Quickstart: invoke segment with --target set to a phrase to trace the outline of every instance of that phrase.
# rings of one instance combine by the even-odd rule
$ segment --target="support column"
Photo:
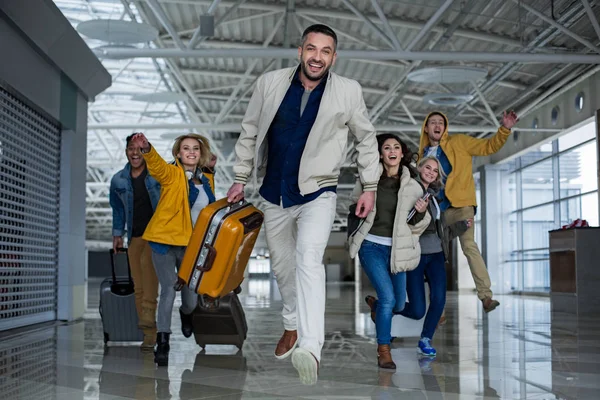
[[[73,321],[83,317],[87,305],[86,286],[87,274],[86,267],[86,201],[85,197],[86,187],[87,120],[87,101],[79,94],[75,92],[75,97],[61,95],[61,122],[64,128],[61,135],[60,196],[59,227],[58,289],[57,316],[58,320]],[[63,86],[63,90],[69,91],[68,87]]]
[[[597,172],[598,188],[600,189],[600,142],[599,138],[600,130],[600,110],[596,110],[594,114],[595,114],[595,125],[596,137],[597,159]],[[599,213],[600,216],[600,190],[598,190],[598,195],[599,199],[598,203]]]
[[[489,164],[479,167],[480,176],[481,202],[478,211],[481,215],[482,242],[480,249],[491,279],[493,294],[503,294],[510,293],[510,274],[504,272],[506,266],[504,262],[506,258],[506,249],[509,243],[507,222],[510,203],[506,170],[506,165]]]

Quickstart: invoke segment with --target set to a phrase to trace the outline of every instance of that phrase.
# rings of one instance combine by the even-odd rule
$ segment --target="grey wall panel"
[[[91,99],[111,85],[111,76],[64,16],[52,1],[48,0],[25,1],[0,0],[0,13],[4,14],[20,31],[22,36],[26,37],[47,57],[49,61],[66,74],[87,97]],[[31,12],[31,7],[35,7],[35,12]]]
[[[60,72],[48,63],[44,57],[30,47],[29,43],[6,21],[0,18],[0,48],[3,62],[0,62],[0,79],[9,85],[55,119],[58,120],[60,116],[59,110],[60,100]]]

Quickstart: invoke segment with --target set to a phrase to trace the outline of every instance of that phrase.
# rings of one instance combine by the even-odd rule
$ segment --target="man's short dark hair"
[[[136,133],[134,133],[130,134],[130,135],[126,137],[126,146],[127,148],[130,143],[133,137]]]
[[[314,24],[305,29],[302,35],[302,39],[301,44],[303,46],[309,33],[320,33],[332,37],[334,41],[334,52],[337,47],[337,36],[335,32],[329,26],[322,24]]]

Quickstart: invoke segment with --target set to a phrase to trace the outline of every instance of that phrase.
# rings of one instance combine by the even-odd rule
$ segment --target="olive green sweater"
[[[388,177],[382,176],[378,184],[376,200],[376,213],[373,225],[369,233],[373,235],[392,238],[393,233],[393,228],[398,199],[398,192],[400,188],[400,179],[393,177]]]

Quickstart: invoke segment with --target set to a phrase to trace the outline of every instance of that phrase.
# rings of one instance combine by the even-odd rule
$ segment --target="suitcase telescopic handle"
[[[133,284],[132,275],[131,277],[131,272],[128,255],[128,249],[126,248],[121,247],[116,249],[118,250],[115,253],[114,249],[110,249],[109,251],[111,263],[111,269],[113,281],[113,283],[116,283],[116,275],[114,258],[116,253],[118,253],[122,252],[126,253],[127,263],[127,268],[129,281],[132,285]]]

